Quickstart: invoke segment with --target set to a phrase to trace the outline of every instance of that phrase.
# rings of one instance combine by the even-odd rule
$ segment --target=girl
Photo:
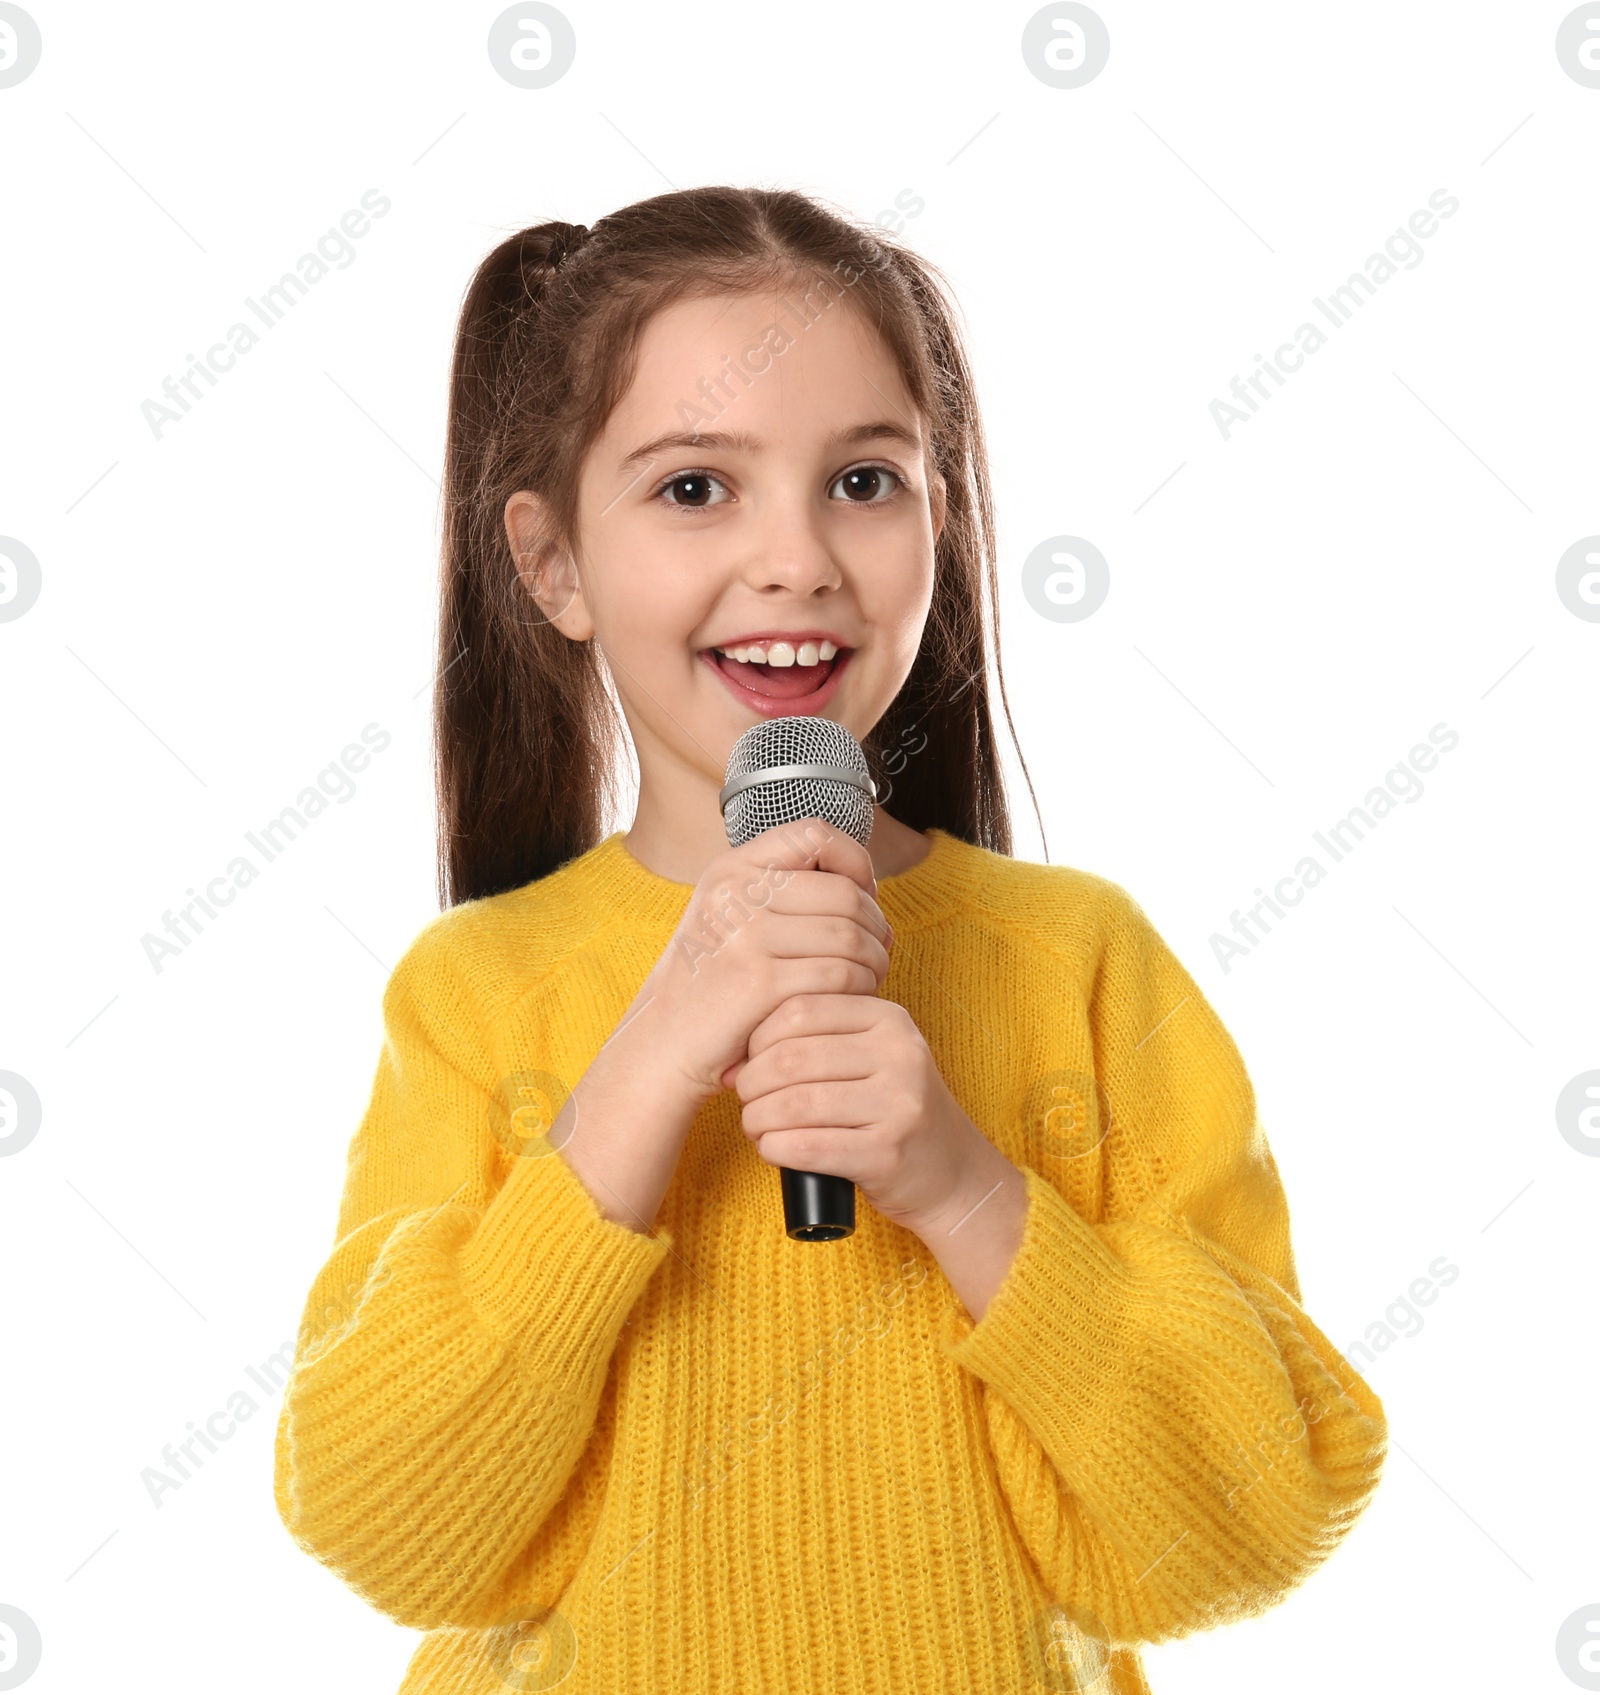
[[[584,227],[546,223],[505,240],[478,268],[459,319],[450,402],[438,733],[443,906],[392,974],[372,1099],[352,1142],[334,1249],[311,1289],[276,1437],[276,1505],[294,1539],[388,1616],[424,1632],[403,1695],[556,1689],[572,1694],[1147,1690],[1137,1647],[1262,1612],[1324,1561],[1375,1491],[1387,1442],[1383,1407],[1301,1308],[1284,1195],[1240,1054],[1208,1002],[1126,890],[1085,870],[1015,861],[987,689],[996,583],[989,478],[972,381],[942,277],[918,256],[797,193],[713,188],[656,196]],[[862,741],[880,787],[870,851],[814,819],[729,850],[716,798],[733,741],[762,717],[825,712]],[[857,1232],[831,1244],[786,1237],[777,1167],[832,1173],[858,1185]],[[602,837],[622,724],[639,765],[633,826]]]

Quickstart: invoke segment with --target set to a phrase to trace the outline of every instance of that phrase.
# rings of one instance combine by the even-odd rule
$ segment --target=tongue
[[[776,699],[792,699],[805,696],[815,691],[826,679],[834,663],[833,659],[808,666],[796,664],[786,667],[775,667],[763,662],[741,663],[725,656],[716,656],[720,668],[735,681],[763,696]]]

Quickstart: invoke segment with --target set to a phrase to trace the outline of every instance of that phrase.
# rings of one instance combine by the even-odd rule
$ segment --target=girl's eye
[[[887,466],[867,464],[855,467],[843,474],[834,484],[834,489],[845,485],[848,499],[855,504],[883,504],[892,499],[906,485],[904,477]],[[875,490],[887,490],[880,498],[874,498]]]
[[[664,498],[669,492],[682,488],[685,496],[684,500],[666,499],[665,504],[689,510],[703,510],[709,505],[722,503],[709,499],[712,488],[724,488],[720,480],[707,473],[693,471],[677,474],[662,484],[656,492],[656,499]]]
[[[704,510],[712,505],[725,503],[727,491],[719,479],[707,472],[691,471],[676,474],[662,483],[654,492],[653,498],[674,509],[690,511]],[[870,464],[853,467],[836,479],[830,491],[844,487],[846,502],[860,505],[886,504],[907,484],[903,477],[888,466]],[[713,490],[722,490],[724,499],[714,498]]]

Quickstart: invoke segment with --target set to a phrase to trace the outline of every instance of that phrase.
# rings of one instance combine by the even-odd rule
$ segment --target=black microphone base
[[[830,1241],[850,1237],[855,1231],[855,1183],[832,1174],[811,1173],[780,1168],[786,1233],[790,1239],[802,1241]]]

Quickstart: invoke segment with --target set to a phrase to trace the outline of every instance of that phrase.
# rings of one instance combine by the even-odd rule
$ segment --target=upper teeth
[[[788,642],[781,641],[730,648],[715,648],[714,651],[742,663],[765,663],[778,667],[788,667],[796,664],[807,666],[832,659],[839,650],[831,641],[825,639],[819,643],[805,640],[797,649]]]

